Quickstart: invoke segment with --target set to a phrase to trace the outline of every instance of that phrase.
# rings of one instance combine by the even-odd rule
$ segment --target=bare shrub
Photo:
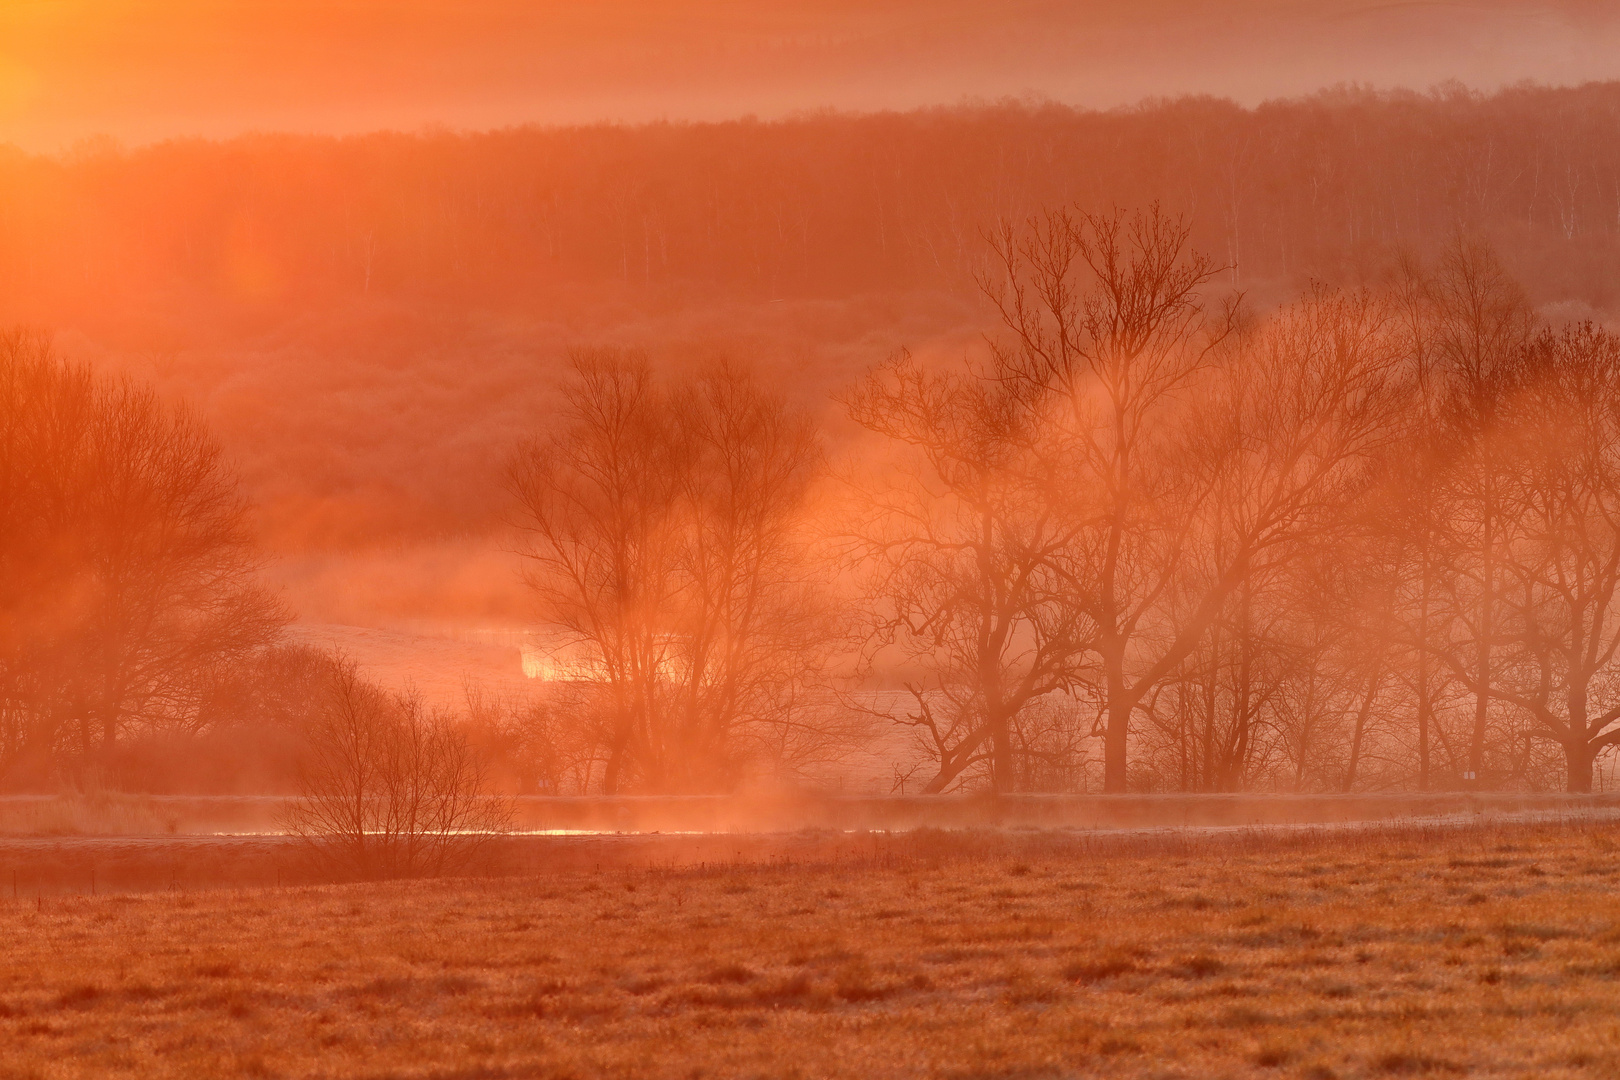
[[[465,866],[494,837],[510,829],[511,805],[487,792],[484,771],[465,736],[449,714],[428,708],[417,695],[389,693],[363,680],[350,660],[335,661],[323,700],[310,720],[307,754],[301,774],[302,797],[288,810],[282,825],[305,842],[320,862],[341,873],[366,878],[438,876]]]

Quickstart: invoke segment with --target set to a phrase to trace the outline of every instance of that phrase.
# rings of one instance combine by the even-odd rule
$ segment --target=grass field
[[[1127,846],[1110,852],[1024,836],[1001,852],[995,836],[912,838],[836,864],[573,871],[549,877],[6,900],[0,975],[0,1077],[650,1077],[1384,1077],[1395,1076],[1612,1077],[1620,1073],[1620,831],[1566,826]]]

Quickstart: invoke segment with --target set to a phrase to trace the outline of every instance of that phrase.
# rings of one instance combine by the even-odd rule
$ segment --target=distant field
[[[1368,835],[1443,835],[1533,824],[1572,827],[1620,826],[1620,797],[1593,796],[1437,793],[1339,796],[1089,796],[1067,795],[859,797],[757,796],[515,798],[515,835],[491,838],[465,867],[473,877],[520,877],[585,868],[628,870],[726,864],[819,863],[868,857],[878,850],[903,859],[938,850],[992,852],[1019,857],[1026,850],[1073,859],[1109,856],[1147,846],[1179,852],[1226,845],[1365,841]],[[279,816],[289,801],[285,796],[208,797],[105,794],[90,796],[0,796],[0,898],[333,883],[332,869],[310,862],[307,849],[280,831]]]
[[[514,828],[520,832],[575,831],[602,833],[762,833],[814,829],[847,831],[985,827],[1106,829],[1243,826],[1465,818],[1536,814],[1597,819],[1620,815],[1620,793],[1590,795],[1440,792],[1336,795],[1188,794],[1110,796],[1067,794],[880,796],[780,792],[732,795],[668,796],[510,796]],[[172,837],[279,833],[293,795],[222,796],[97,793],[95,795],[0,795],[0,837]]]
[[[1603,1077],[1620,1075],[1620,829],[1564,826],[1194,844],[1144,843],[1110,852],[1037,837],[967,838],[936,834],[833,863],[561,872],[551,877],[0,901],[9,933],[0,940],[0,1077],[746,1077],[1379,1077],[1400,1076]]]

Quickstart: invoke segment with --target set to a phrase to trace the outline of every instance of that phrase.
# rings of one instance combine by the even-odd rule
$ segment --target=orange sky
[[[1047,0],[827,0],[795,4],[734,0],[600,0],[545,3],[479,0],[0,0],[0,142],[51,150],[103,132],[130,144],[184,134],[224,135],[248,129],[349,131],[442,124],[459,127],[607,119],[712,118],[822,107],[887,108],[1031,93],[1082,104],[1113,105],[1154,95],[1209,91],[1251,102],[1351,80],[1425,87],[1451,77],[1485,89],[1523,78],[1559,83],[1620,77],[1620,6],[1600,0],[1393,2],[1354,0],[1138,0],[1108,3]]]

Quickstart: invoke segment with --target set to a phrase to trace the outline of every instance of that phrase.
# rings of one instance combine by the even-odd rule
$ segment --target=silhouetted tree
[[[994,236],[995,271],[980,280],[1011,338],[994,348],[995,365],[1005,380],[1022,381],[1055,397],[1063,413],[1054,412],[1077,456],[1070,480],[1084,490],[1072,501],[1083,510],[1085,532],[1071,576],[1070,592],[1089,605],[1103,696],[1105,791],[1124,792],[1127,781],[1127,735],[1131,717],[1146,694],[1191,650],[1213,616],[1211,609],[1172,644],[1144,680],[1131,670],[1150,609],[1164,597],[1180,566],[1194,492],[1178,489],[1186,474],[1173,466],[1174,416],[1210,351],[1230,331],[1230,317],[1209,317],[1200,293],[1220,269],[1210,258],[1189,250],[1189,225],[1155,207],[1132,214],[1094,215],[1052,211],[1020,231],[1005,223]]]
[[[658,385],[644,357],[611,350],[577,354],[557,433],[519,448],[507,469],[508,486],[518,504],[530,585],[548,625],[558,636],[564,678],[595,688],[605,756],[603,790],[613,794],[629,783],[654,791],[712,791],[736,784],[746,763],[767,751],[782,765],[818,751],[837,719],[809,708],[803,690],[830,645],[814,566],[805,559],[802,514],[821,453],[810,423],[737,366],[716,365],[671,390]]]
[[[676,742],[665,751],[680,786],[692,790],[722,789],[735,785],[748,761],[764,761],[786,772],[838,755],[850,727],[806,694],[819,681],[834,631],[825,573],[810,559],[805,520],[812,484],[822,467],[821,441],[810,417],[763,387],[753,374],[733,363],[717,363],[684,381],[672,396],[674,431],[683,449],[678,564],[681,586],[675,638],[678,699],[671,726]]]
[[[1504,271],[1491,248],[1478,241],[1459,237],[1445,253],[1432,284],[1433,343],[1447,387],[1440,419],[1441,486],[1436,489],[1440,544],[1446,562],[1442,580],[1446,595],[1445,660],[1474,699],[1473,720],[1467,734],[1466,770],[1473,786],[1484,786],[1493,671],[1501,588],[1500,563],[1504,553],[1518,541],[1516,507],[1508,492],[1511,470],[1502,429],[1535,320],[1521,289]],[[1470,654],[1463,663],[1461,649]]]
[[[189,411],[162,406],[150,392],[122,380],[99,378],[56,357],[42,339],[15,331],[0,336],[0,647],[0,768],[22,760],[72,762],[80,770],[109,755],[129,728],[157,729],[194,724],[216,672],[241,661],[274,640],[286,616],[255,582],[257,566],[238,483],[209,434]]]
[[[1060,474],[1065,463],[1028,384],[969,372],[935,373],[902,354],[876,371],[843,399],[853,420],[894,444],[850,479],[855,499],[845,540],[846,555],[862,565],[864,604],[861,646],[890,664],[918,674],[905,685],[910,705],[902,712],[874,709],[879,716],[915,727],[938,768],[923,790],[939,793],[982,761],[996,792],[1016,789],[1020,758],[1036,748],[1019,737],[1021,724],[1048,695],[1071,688],[1094,627],[1074,597],[1066,596],[1054,562],[1073,537]]]
[[[1567,790],[1590,792],[1594,759],[1606,747],[1620,743],[1620,667],[1615,662],[1620,643],[1620,338],[1586,324],[1543,334],[1527,348],[1519,381],[1492,436],[1509,471],[1497,497],[1511,505],[1517,541],[1502,544],[1493,563],[1501,580],[1496,589],[1498,610],[1493,626],[1496,658],[1483,685],[1472,682],[1487,698],[1520,709],[1532,721],[1534,734],[1558,744],[1567,764]]]
[[[648,363],[640,356],[607,350],[576,354],[558,432],[520,448],[509,464],[506,483],[518,503],[528,565],[525,580],[534,592],[543,618],[584,656],[569,677],[601,687],[606,763],[603,790],[614,795],[641,757],[651,726],[668,714],[668,676],[673,667],[669,619],[675,604],[678,530],[675,523],[682,455]]]

